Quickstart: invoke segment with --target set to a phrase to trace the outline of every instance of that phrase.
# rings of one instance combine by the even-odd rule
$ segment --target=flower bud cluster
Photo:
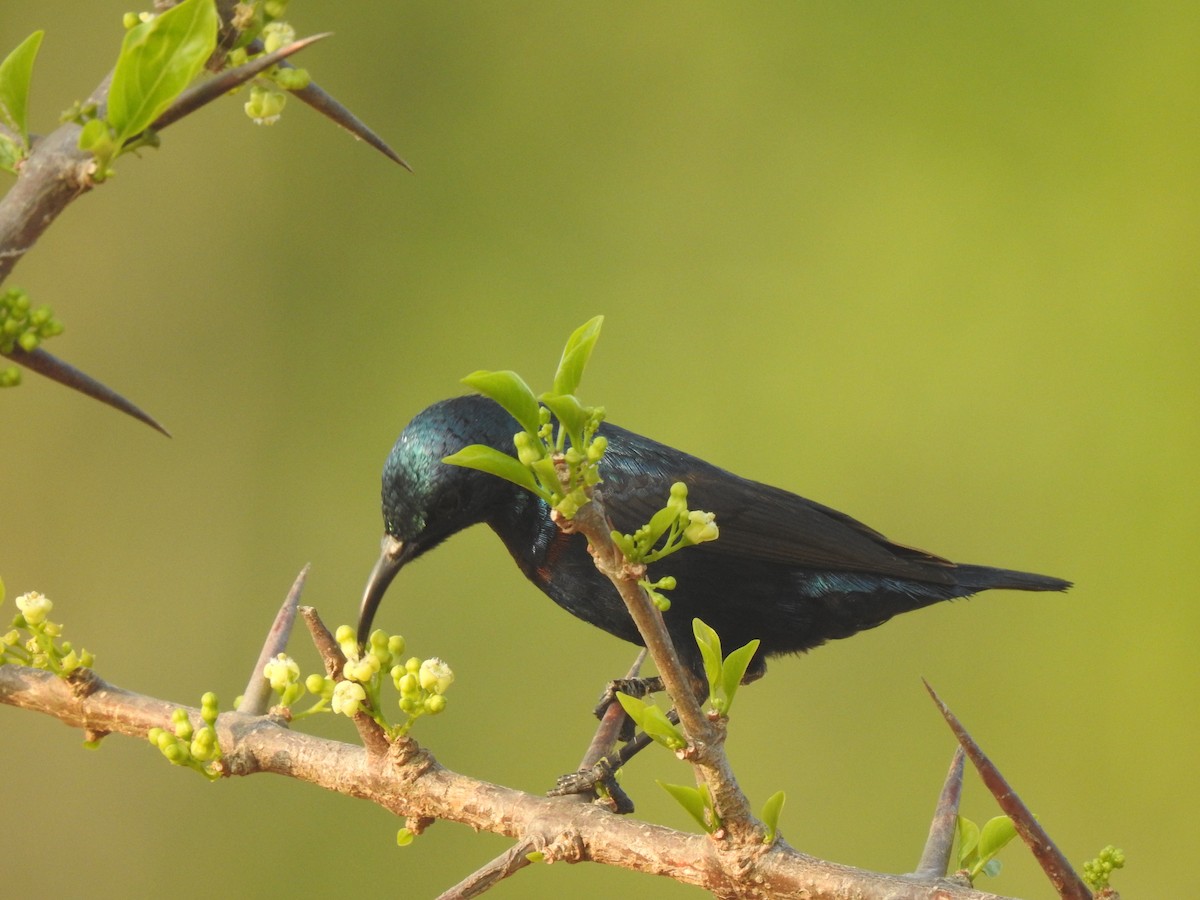
[[[1095,859],[1084,863],[1082,876],[1087,885],[1097,892],[1107,888],[1113,871],[1125,867],[1125,856],[1122,850],[1111,845],[1107,845]]]
[[[682,481],[672,484],[667,504],[651,518],[650,522],[638,529],[632,534],[624,534],[614,531],[612,537],[629,561],[635,563],[650,564],[685,547],[719,539],[719,532],[714,513],[688,509],[688,488]]]
[[[37,349],[44,340],[62,334],[63,326],[47,305],[33,309],[28,294],[21,289],[11,288],[0,293],[0,353],[9,354],[18,348],[28,353]],[[13,386],[20,383],[20,370],[13,366],[0,371],[0,387]]]
[[[374,631],[364,652],[360,653],[351,626],[340,626],[335,635],[346,659],[343,669],[343,679],[332,689],[331,708],[336,713],[349,716],[364,712],[372,716],[393,738],[407,733],[414,720],[423,715],[441,713],[446,705],[445,694],[454,680],[454,673],[445,662],[436,657],[422,660],[416,657],[402,659],[406,646],[403,636],[387,634],[381,630]],[[380,693],[385,673],[400,696],[398,705],[406,720],[395,726],[389,725],[381,713]]]
[[[220,777],[222,770],[219,764],[222,755],[214,726],[218,716],[218,702],[215,694],[208,692],[203,695],[201,703],[202,726],[194,729],[186,709],[178,708],[173,711],[170,730],[156,726],[149,731],[148,738],[172,764],[191,768],[213,781]]]
[[[0,636],[0,664],[11,663],[22,664],[52,672],[60,677],[66,678],[82,667],[90,667],[94,662],[94,656],[84,649],[76,650],[69,641],[59,641],[64,626],[47,618],[54,606],[48,597],[36,591],[31,591],[16,597],[15,602],[19,613],[12,619],[10,630]],[[4,595],[2,582],[0,584],[0,602]]]

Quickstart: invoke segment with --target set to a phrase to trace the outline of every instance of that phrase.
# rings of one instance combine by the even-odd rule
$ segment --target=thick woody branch
[[[218,717],[217,728],[227,777],[269,773],[291,777],[348,796],[370,800],[400,816],[421,819],[444,819],[528,842],[550,861],[590,861],[663,876],[705,888],[718,897],[806,898],[812,900],[881,897],[899,900],[1004,900],[951,879],[916,880],[911,877],[873,873],[812,858],[793,850],[781,841],[770,847],[733,847],[704,835],[688,834],[620,816],[569,797],[548,798],[506,788],[451,772],[411,741],[398,742],[387,755],[370,754],[361,747],[291,731],[280,719],[227,712]],[[0,667],[0,702],[45,713],[93,734],[120,733],[143,740],[151,727],[169,727],[174,704],[110,686],[87,670],[69,680],[22,666],[4,665]],[[198,721],[200,711],[188,709]]]

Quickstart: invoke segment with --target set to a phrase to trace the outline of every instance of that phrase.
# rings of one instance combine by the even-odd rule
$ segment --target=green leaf
[[[617,691],[615,696],[625,712],[635,724],[640,728],[644,719],[644,714],[647,704],[639,698]]]
[[[479,370],[461,379],[463,383],[485,395],[499,404],[530,434],[536,436],[540,427],[538,403],[531,390],[519,375],[511,371],[494,371]]]
[[[986,860],[996,855],[1010,842],[1017,836],[1015,825],[1009,816],[1003,815],[992,818],[984,825],[979,836],[978,852],[981,859]]]
[[[654,740],[672,750],[678,750],[687,745],[682,734],[659,707],[618,691],[616,697],[621,706],[638,727]]]
[[[763,806],[761,818],[767,828],[763,843],[770,844],[774,843],[778,830],[778,822],[786,797],[785,792],[781,790],[770,796]]]
[[[219,22],[213,0],[185,0],[177,6],[127,31],[115,68],[108,98],[107,115],[118,146],[145,130],[160,116],[199,73],[215,49]]]
[[[112,132],[107,122],[102,119],[91,119],[86,122],[81,131],[78,140],[78,149],[92,154],[96,161],[96,172],[93,177],[97,181],[103,181],[109,174],[109,165],[117,154],[119,147],[113,138]]]
[[[668,784],[656,779],[657,783],[673,797],[699,824],[705,831],[711,833],[713,827],[706,815],[707,807],[704,794],[698,789],[694,787],[683,785]]]
[[[755,639],[744,646],[733,651],[727,656],[721,670],[721,689],[726,702],[724,711],[727,715],[735,694],[752,659],[760,644],[759,640]]]
[[[721,646],[719,637],[713,629],[698,618],[693,618],[693,632],[702,656],[706,675],[710,690],[710,695],[715,693],[718,685],[722,668]]]
[[[979,841],[980,832],[978,826],[971,820],[960,815],[957,819],[956,826],[956,843],[958,847],[957,857],[959,868],[965,868],[970,866],[974,857]]]
[[[582,452],[586,450],[583,439],[584,429],[589,418],[589,411],[585,409],[575,396],[571,394],[561,394],[548,393],[541,395],[540,400],[554,415],[566,430],[570,440],[570,444]]]
[[[27,121],[28,99],[33,65],[44,33],[40,30],[34,32],[13,50],[0,64],[0,122],[20,137],[24,148],[29,147]]]
[[[549,498],[538,484],[530,470],[513,457],[488,446],[475,444],[463,448],[459,451],[442,459],[443,463],[479,470],[504,479],[528,490],[549,501]]]
[[[577,389],[594,346],[599,336],[604,316],[596,316],[575,330],[569,338],[564,348],[554,380],[552,394],[573,395]]]
[[[406,827],[401,827],[397,833],[397,846],[402,847],[410,845],[415,840],[415,835],[411,830]]]

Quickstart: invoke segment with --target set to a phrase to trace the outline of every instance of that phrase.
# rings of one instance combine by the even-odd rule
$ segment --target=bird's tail
[[[991,589],[1003,589],[1033,591],[1064,591],[1072,586],[1072,582],[1050,576],[978,565],[958,564],[953,571],[958,584],[978,590]]]

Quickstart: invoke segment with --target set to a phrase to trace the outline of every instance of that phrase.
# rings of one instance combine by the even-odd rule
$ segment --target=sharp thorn
[[[169,438],[171,434],[154,418],[116,392],[40,347],[28,352],[17,348],[6,356],[26,368],[120,411],[148,425]]]

